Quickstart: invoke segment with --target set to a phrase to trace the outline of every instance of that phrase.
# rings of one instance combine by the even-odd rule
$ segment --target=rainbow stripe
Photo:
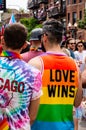
[[[9,57],[22,59],[21,55],[19,53],[8,51],[2,51],[0,55],[0,56],[5,57]]]
[[[9,124],[6,118],[4,118],[4,119],[0,124],[0,130],[9,130]]]

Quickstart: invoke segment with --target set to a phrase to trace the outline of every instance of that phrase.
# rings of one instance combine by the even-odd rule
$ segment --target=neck
[[[33,45],[30,47],[30,51],[37,51],[41,50],[41,46],[40,45],[36,46],[38,45]]]
[[[59,45],[57,46],[57,45],[52,47],[48,47],[47,46],[46,51],[58,52],[62,52],[62,50]]]
[[[79,50],[80,53],[84,52],[82,51],[84,50]]]
[[[30,48],[38,48],[42,45],[38,44],[35,45],[36,44],[34,44],[30,46],[32,47]]]

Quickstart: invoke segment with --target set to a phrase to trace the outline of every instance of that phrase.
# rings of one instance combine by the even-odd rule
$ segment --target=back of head
[[[37,29],[33,29],[31,32],[30,41],[40,41],[41,40],[41,36],[43,32],[42,28],[35,28]]]
[[[24,44],[27,38],[27,30],[25,26],[19,23],[13,23],[15,24],[10,24],[5,28],[4,35],[5,44],[8,48],[15,49],[20,49]]]
[[[43,24],[43,33],[47,34],[48,36],[49,41],[52,42],[56,42],[60,44],[60,43],[62,39],[62,35],[64,27],[63,27],[62,23],[54,19],[52,19],[45,21]]]

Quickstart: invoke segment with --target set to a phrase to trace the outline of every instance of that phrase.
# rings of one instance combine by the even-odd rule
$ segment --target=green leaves
[[[24,18],[19,21],[26,26],[28,30],[28,36],[27,40],[29,41],[30,36],[31,32],[34,28],[37,28],[42,27],[42,23],[41,25],[38,20],[32,17],[30,18]]]
[[[83,20],[79,20],[78,23],[78,27],[82,29],[86,29],[86,8],[84,11],[84,19]]]

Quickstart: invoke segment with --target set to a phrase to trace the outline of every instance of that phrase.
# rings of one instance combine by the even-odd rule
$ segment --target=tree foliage
[[[86,8],[84,11],[84,19],[83,20],[79,20],[78,23],[78,27],[82,29],[86,29]]]
[[[31,32],[34,28],[37,28],[42,27],[42,24],[39,24],[39,21],[36,19],[32,17],[30,18],[24,18],[19,21],[26,26],[28,30],[28,36],[27,40],[29,41],[30,36]]]

